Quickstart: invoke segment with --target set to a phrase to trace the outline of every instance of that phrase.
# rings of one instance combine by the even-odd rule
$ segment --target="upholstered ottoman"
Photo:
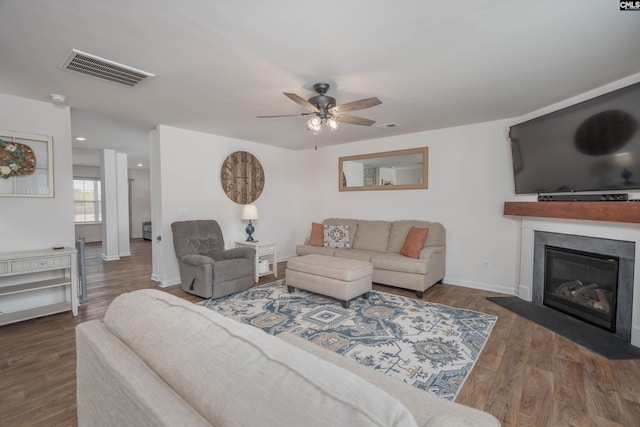
[[[350,300],[361,295],[367,299],[372,288],[372,278],[373,268],[372,264],[366,261],[313,254],[297,257],[287,260],[287,268],[285,274],[286,283],[290,292],[297,288],[335,298],[341,301],[344,308],[348,308]]]

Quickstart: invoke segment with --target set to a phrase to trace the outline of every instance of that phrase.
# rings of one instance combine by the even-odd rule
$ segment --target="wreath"
[[[10,142],[0,140],[0,177],[6,179],[7,179],[13,176],[26,175],[33,173],[35,169],[36,159],[33,150],[28,146],[20,143]]]

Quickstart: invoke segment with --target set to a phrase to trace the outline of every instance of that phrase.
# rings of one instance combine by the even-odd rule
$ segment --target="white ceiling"
[[[342,103],[373,96],[380,97],[384,104],[352,113],[381,123],[397,123],[394,129],[342,124],[338,132],[322,132],[322,144],[329,145],[519,116],[640,71],[640,12],[620,11],[616,0],[396,0],[327,0],[320,2],[293,0],[254,1],[84,0],[0,0],[0,92],[49,102],[48,93],[64,94],[72,111],[72,130],[90,139],[83,146],[132,150],[136,159],[148,152],[146,132],[158,123],[294,149],[311,148],[316,140],[306,128],[304,117],[257,119],[256,115],[295,114],[306,111],[281,94],[290,91],[306,99],[313,95],[310,87],[318,81],[332,84],[329,93]],[[59,69],[73,48],[153,73],[157,76],[131,88]]]

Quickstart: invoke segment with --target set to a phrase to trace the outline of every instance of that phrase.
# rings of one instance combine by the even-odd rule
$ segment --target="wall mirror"
[[[401,190],[406,189],[428,189],[428,147],[419,148],[358,155],[339,158],[339,191]]]

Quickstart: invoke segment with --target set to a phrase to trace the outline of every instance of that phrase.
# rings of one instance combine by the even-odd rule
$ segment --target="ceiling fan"
[[[326,94],[330,86],[328,83],[315,83],[312,88],[318,94],[306,100],[293,93],[284,93],[288,98],[310,111],[305,113],[286,115],[257,116],[257,118],[270,118],[283,117],[312,116],[307,122],[307,127],[315,134],[320,133],[322,124],[326,124],[332,131],[338,128],[338,122],[358,125],[369,126],[373,125],[376,121],[368,119],[344,114],[346,112],[361,110],[375,106],[383,103],[376,97],[366,98],[339,105],[336,105],[336,99]]]

